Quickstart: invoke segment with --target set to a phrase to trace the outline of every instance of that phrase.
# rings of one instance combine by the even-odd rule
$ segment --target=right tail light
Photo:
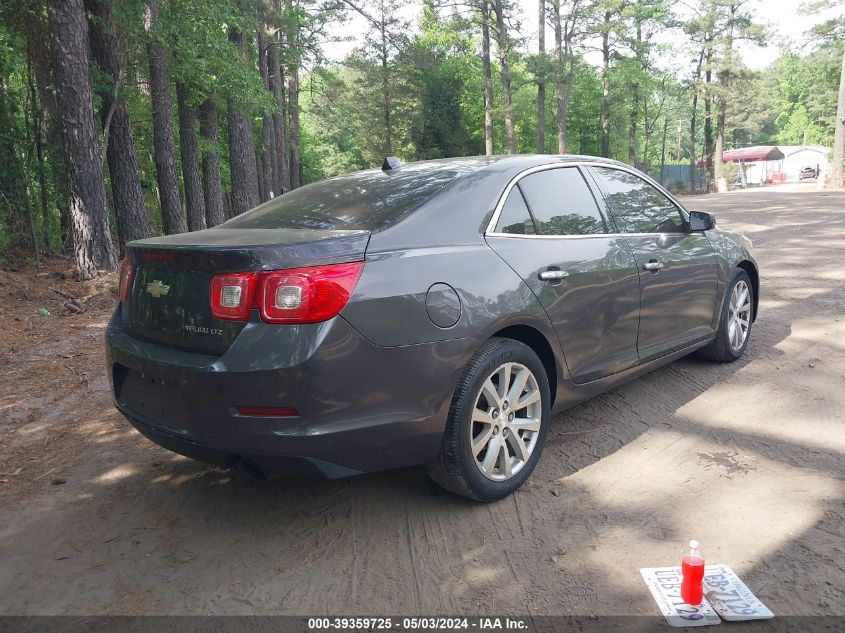
[[[252,308],[259,309],[263,322],[285,324],[312,323],[325,321],[337,315],[347,303],[363,270],[364,262],[353,262],[265,272],[230,273],[214,276],[211,285],[211,308],[215,317],[228,320],[247,321]]]

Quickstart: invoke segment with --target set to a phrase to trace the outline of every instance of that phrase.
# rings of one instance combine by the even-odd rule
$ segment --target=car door
[[[636,346],[639,310],[639,288],[636,261],[622,236],[611,236],[607,223],[579,167],[552,167],[532,171],[510,186],[499,206],[486,236],[487,242],[522,278],[538,298],[549,316],[562,347],[568,369],[575,382],[587,382],[628,368],[638,361]]]
[[[713,335],[714,312],[717,308],[717,262],[711,245],[705,233],[689,231],[687,219],[678,205],[655,186],[631,171],[607,166],[592,166],[591,170],[606,201],[608,210],[618,230],[629,244],[639,268],[641,297],[638,352],[642,361],[672,352]]]

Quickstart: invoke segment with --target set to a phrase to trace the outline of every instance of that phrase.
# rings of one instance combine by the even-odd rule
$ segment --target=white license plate
[[[728,621],[767,619],[774,617],[773,613],[756,597],[727,565],[705,565],[705,574],[703,582],[704,593],[705,597],[722,618]]]
[[[664,567],[662,568],[644,568],[639,571],[662,613],[670,625],[674,627],[706,626],[720,624],[721,620],[716,612],[705,599],[698,605],[687,605],[680,596],[680,590],[682,577],[680,567]]]
[[[678,627],[713,625],[721,623],[720,616],[727,621],[766,619],[774,617],[773,613],[756,597],[728,566],[718,564],[706,565],[703,586],[704,597],[700,605],[687,605],[680,596],[682,576],[680,567],[644,568],[639,571],[662,613],[670,625]]]

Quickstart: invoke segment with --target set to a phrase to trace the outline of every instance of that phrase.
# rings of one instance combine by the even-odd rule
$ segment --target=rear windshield
[[[378,231],[393,225],[466,172],[466,169],[409,164],[396,171],[386,173],[381,170],[371,170],[338,177],[308,185],[291,191],[225,223],[226,228],[356,230]]]

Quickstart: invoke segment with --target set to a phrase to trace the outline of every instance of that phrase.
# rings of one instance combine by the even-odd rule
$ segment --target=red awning
[[[784,155],[777,146],[756,146],[732,150],[723,151],[723,162],[740,162],[771,161],[785,159]],[[706,162],[706,157],[702,157],[696,163],[703,166]]]
[[[785,158],[784,154],[775,146],[757,146],[725,151],[723,154],[723,162],[738,162],[742,161],[747,162],[780,160]]]

